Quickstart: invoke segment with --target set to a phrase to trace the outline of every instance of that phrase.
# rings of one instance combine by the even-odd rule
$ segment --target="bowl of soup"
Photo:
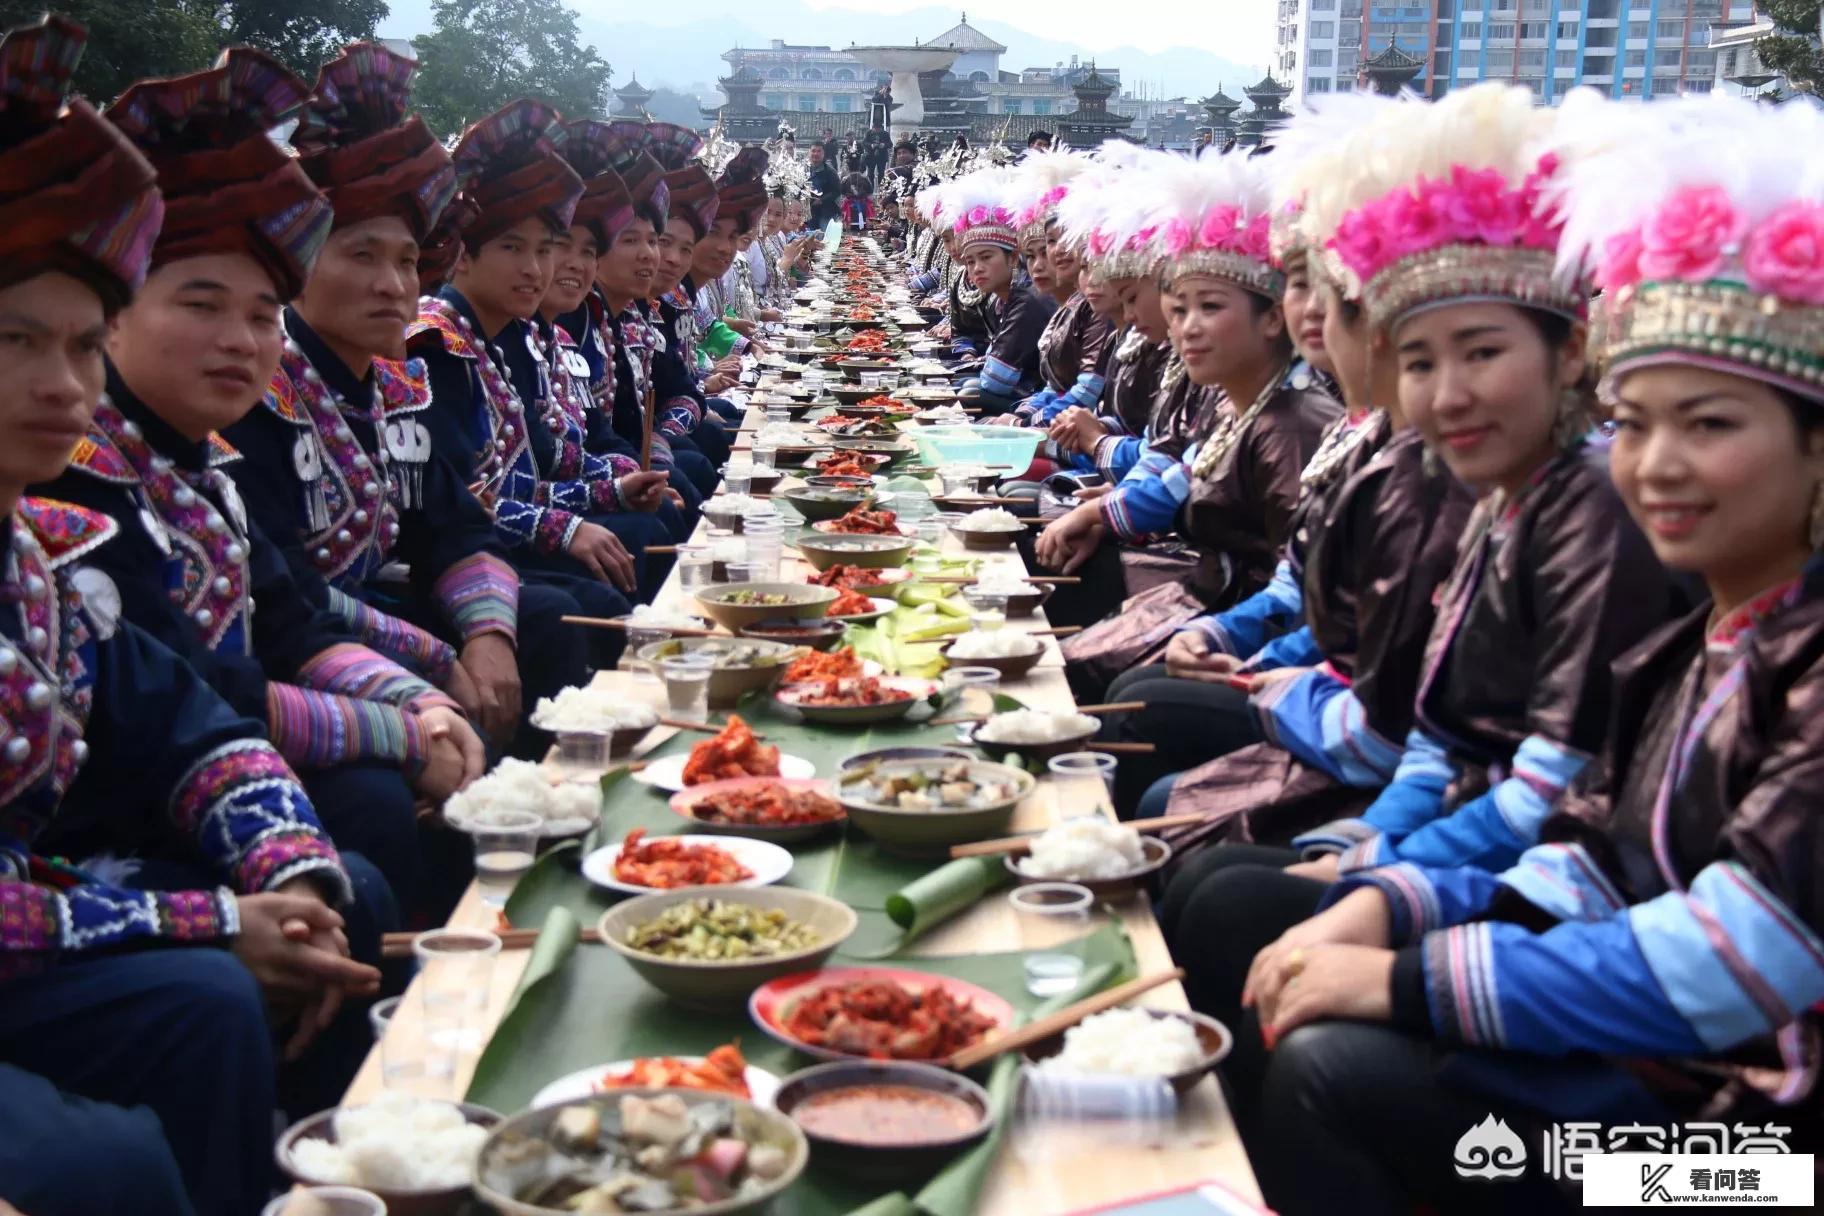
[[[847,1173],[903,1183],[929,1178],[960,1152],[985,1138],[995,1123],[995,1112],[987,1091],[968,1078],[933,1065],[906,1062],[848,1061],[813,1066],[787,1077],[775,1096],[774,1107],[799,1127],[811,1144],[813,1161]]]

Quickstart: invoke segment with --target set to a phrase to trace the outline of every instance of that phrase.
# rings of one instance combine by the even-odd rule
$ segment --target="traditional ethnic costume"
[[[422,359],[375,358],[363,375],[351,371],[295,310],[286,310],[287,345],[263,405],[223,433],[240,457],[226,465],[254,527],[285,555],[293,577],[316,598],[319,594],[361,641],[439,685],[448,682],[460,645],[493,632],[515,643],[528,696],[548,695],[583,678],[582,640],[558,619],[578,609],[574,599],[551,588],[521,587],[487,512],[445,454],[433,450],[429,420],[431,394]],[[429,241],[450,205],[456,178],[447,155],[418,117],[405,115],[414,63],[374,43],[358,43],[322,67],[293,138],[301,167],[328,197],[337,227],[396,216],[421,243]]]
[[[972,249],[997,249],[1010,255],[1015,263],[1013,279],[1004,297],[987,297],[983,301],[989,332],[978,383],[980,404],[991,414],[1009,412],[1041,386],[1040,338],[1057,306],[1055,301],[1035,289],[1018,258],[1019,244],[1012,211],[1003,202],[1006,183],[998,172],[983,171],[953,183],[945,204],[951,209],[960,257],[966,260]]]
[[[626,511],[613,467],[603,458],[581,451],[579,432],[551,389],[548,355],[531,320],[511,318],[497,334],[482,334],[472,305],[453,284],[420,301],[417,320],[407,329],[407,353],[424,361],[433,400],[426,420],[434,446],[493,510],[496,532],[524,582],[551,586],[571,596],[588,616],[618,616],[630,610],[628,599],[569,555],[568,548],[582,522],[606,527],[625,543],[646,588],[653,572],[643,550],[665,536],[665,524],[654,516]],[[566,230],[583,186],[551,144],[558,117],[547,105],[522,99],[470,126],[452,155],[461,188],[479,212],[460,239],[473,250],[528,218],[539,218],[554,231]],[[593,630],[588,642],[593,663],[612,666],[621,648],[619,637]]]
[[[275,1063],[262,995],[250,973],[224,948],[240,930],[238,899],[306,878],[333,904],[350,904],[352,878],[260,723],[239,717],[178,658],[124,619],[107,586],[83,562],[127,526],[81,507],[26,496],[11,513],[0,590],[0,691],[7,704],[0,758],[0,1091],[0,1197],[39,1213],[122,1211],[233,1216],[255,1209],[268,1195]],[[67,89],[85,37],[80,26],[55,16],[0,41],[0,281],[12,286],[55,271],[89,284],[112,313],[142,280],[163,213],[153,169],[127,138]],[[107,853],[113,864],[70,862]]]
[[[1514,496],[1495,490],[1478,502],[1468,521],[1419,666],[1412,724],[1392,778],[1364,813],[1316,827],[1292,840],[1307,856],[1350,849],[1344,870],[1367,861],[1445,857],[1499,871],[1531,844],[1562,791],[1601,747],[1611,692],[1609,663],[1678,610],[1674,587],[1610,485],[1604,450],[1588,441],[1581,397],[1567,396],[1556,437],[1560,447]],[[1537,193],[1556,162],[1544,152],[1558,114],[1534,108],[1526,90],[1488,83],[1429,104],[1410,99],[1364,109],[1336,154],[1352,169],[1305,183],[1305,219],[1346,295],[1361,299],[1369,324],[1390,334],[1412,312],[1464,301],[1500,301],[1569,318],[1582,315],[1587,293],[1582,283],[1558,283],[1551,274],[1559,227],[1537,214]],[[1241,980],[1254,953],[1314,910],[1327,885],[1282,872],[1300,853],[1225,844],[1179,875],[1167,897],[1178,909],[1174,941],[1187,960],[1187,987],[1196,1006],[1239,1021]],[[1251,1030],[1237,1050],[1229,1074],[1253,1113],[1264,1057]],[[1455,217],[1401,241],[1377,235],[1394,231],[1391,212],[1407,205],[1424,190],[1435,214]],[[1501,197],[1502,224],[1473,219],[1449,200],[1472,190]]]
[[[1097,501],[1104,523],[1115,537],[1131,543],[1175,528],[1198,548],[1198,566],[1186,579],[1151,589],[1124,601],[1118,614],[1065,641],[1063,649],[1078,695],[1097,699],[1118,673],[1156,658],[1179,626],[1203,612],[1225,608],[1265,587],[1271,578],[1301,495],[1301,475],[1340,409],[1303,366],[1288,358],[1250,403],[1223,400],[1214,427],[1174,461],[1160,452],[1141,460],[1116,490]],[[1269,299],[1277,299],[1284,278],[1267,259],[1267,181],[1258,164],[1241,157],[1175,163],[1176,179],[1160,168],[1159,186],[1178,188],[1177,212],[1136,218],[1130,231],[1145,232],[1163,284],[1194,276],[1219,277]],[[1136,198],[1155,197],[1144,187],[1137,187]]]
[[[1468,1121],[1502,1118],[1523,1143],[1539,1144],[1544,1125],[1571,1123],[1619,1129],[1730,1128],[1730,1152],[1819,1150],[1819,1011],[1824,1001],[1824,923],[1816,832],[1824,741],[1824,571],[1815,558],[1802,575],[1722,615],[1706,609],[1656,632],[1615,664],[1610,733],[1602,755],[1510,868],[1435,868],[1408,861],[1347,875],[1331,899],[1369,885],[1385,897],[1394,949],[1390,1026],[1331,1021],[1297,1031],[1278,1045],[1264,1106],[1262,1186],[1286,1213],[1471,1205],[1494,1189],[1441,1171],[1409,1175],[1388,1160],[1446,1156]],[[1606,317],[1607,381],[1651,365],[1696,366],[1771,385],[1806,412],[1824,410],[1824,291],[1815,252],[1824,233],[1817,160],[1824,124],[1814,110],[1705,97],[1632,112],[1591,98],[1567,112],[1563,272],[1594,268]],[[1577,1197],[1529,1172],[1515,1201],[1529,1211],[1576,1210]],[[1811,544],[1824,543],[1824,512],[1812,510]],[[1662,1151],[1649,1139],[1626,1138],[1630,1151]],[[1582,160],[1577,143],[1593,136],[1597,149]]]

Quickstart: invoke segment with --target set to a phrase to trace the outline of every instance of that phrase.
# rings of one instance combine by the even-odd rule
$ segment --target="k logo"
[[[1466,1178],[1502,1179],[1519,1177],[1525,1173],[1527,1152],[1521,1138],[1502,1120],[1497,1119],[1491,1114],[1468,1130],[1455,1145],[1454,1163],[1457,1174]]]

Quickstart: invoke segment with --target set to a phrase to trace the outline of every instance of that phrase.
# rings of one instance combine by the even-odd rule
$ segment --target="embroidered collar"
[[[155,544],[180,560],[177,582],[168,588],[174,602],[193,622],[210,650],[218,649],[247,618],[250,602],[246,524],[238,509],[238,497],[226,475],[205,465],[210,445],[178,440],[191,451],[197,467],[181,466],[150,442],[151,423],[157,422],[169,436],[176,433],[130,397],[119,403],[104,395],[94,417],[95,428],[135,470],[150,516],[145,522]],[[137,407],[138,419],[128,417],[129,407]],[[219,509],[212,497],[221,501],[227,510]]]
[[[329,390],[346,403],[366,401],[372,392],[374,377],[371,367],[367,377],[358,377],[293,308],[284,312],[284,327],[289,338],[299,348],[311,367],[316,370]]]
[[[1705,644],[1708,652],[1728,652],[1734,650],[1757,630],[1765,620],[1789,607],[1797,601],[1803,589],[1804,577],[1800,575],[1765,590],[1719,619],[1714,618],[1706,625]]]

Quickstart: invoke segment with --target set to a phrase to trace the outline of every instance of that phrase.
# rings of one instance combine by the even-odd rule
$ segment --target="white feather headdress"
[[[1811,398],[1824,399],[1824,113],[1803,104],[1771,107],[1740,98],[1704,96],[1639,106],[1587,102],[1562,125],[1555,149],[1562,163],[1546,194],[1564,223],[1558,261],[1565,282],[1591,274],[1602,289],[1610,374],[1653,361],[1701,362],[1762,379]]]
[[[956,179],[944,194],[945,215],[941,218],[958,233],[960,251],[965,251],[972,245],[985,244],[1017,253],[1018,245],[1013,213],[1008,204],[1009,172],[1001,169],[983,169]]]
[[[1266,158],[1233,151],[1196,158],[1171,156],[1152,163],[1131,193],[1143,200],[1128,216],[1117,215],[1113,235],[1125,241],[1130,231],[1146,243],[1167,280],[1194,275],[1206,275],[1229,279],[1248,289],[1276,298],[1284,281],[1270,260],[1271,185]]]
[[[1027,154],[1010,175],[1006,199],[1014,214],[1014,221],[1022,242],[1043,233],[1057,206],[1067,195],[1073,182],[1092,167],[1092,162],[1086,154],[1067,151],[1034,151]]]

